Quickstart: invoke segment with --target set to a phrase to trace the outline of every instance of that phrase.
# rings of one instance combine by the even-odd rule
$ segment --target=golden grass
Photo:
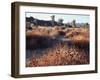
[[[73,65],[78,64],[76,65],[81,64],[88,64],[89,63],[89,59],[88,56],[89,58],[88,52],[87,54],[84,50],[80,50],[80,49],[73,46],[71,47],[69,47],[63,44],[60,43],[55,46],[56,47],[46,49],[42,54],[43,54],[43,55],[37,58],[36,59],[36,54],[33,55],[32,58],[28,59],[27,62],[26,66],[28,67],[32,67],[35,66],[33,67],[40,66],[50,66],[65,65]]]
[[[70,29],[70,30],[67,34],[66,32],[66,37],[74,40],[89,40],[89,29],[85,28],[76,28],[72,29]]]
[[[46,49],[43,52],[42,50],[42,55],[38,57],[36,57],[37,54],[33,51],[32,55],[33,53],[33,56],[32,57],[27,59],[26,64],[27,67],[31,67],[35,66],[33,67],[40,66],[50,66],[65,65],[72,65],[85,64],[89,64],[89,51],[88,51],[84,48],[89,48],[89,29],[87,28],[69,28],[63,29],[55,27],[50,29],[46,28],[48,27],[44,28],[39,28],[39,27],[37,28],[26,32],[26,37],[41,36],[48,36],[52,38],[55,37],[55,39],[58,35],[59,37],[59,31],[61,31],[65,33],[64,37],[67,39],[69,39],[72,45],[71,46],[64,44],[66,43],[60,42],[56,44],[52,47],[50,47]],[[37,44],[38,46],[38,43]]]

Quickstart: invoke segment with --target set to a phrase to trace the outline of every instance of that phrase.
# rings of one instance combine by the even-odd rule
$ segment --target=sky
[[[27,12],[26,15],[26,17],[30,17],[31,16],[38,19],[43,20],[51,20],[51,17],[49,16],[55,15],[55,21],[58,21],[58,19],[63,19],[63,23],[68,23],[69,21],[69,23],[73,21],[74,20],[76,20],[76,23],[89,23],[89,18],[90,20],[89,15],[86,15],[80,14],[81,15],[77,14],[67,14],[63,13],[65,14],[53,13],[44,13],[40,12],[42,13],[34,12]]]

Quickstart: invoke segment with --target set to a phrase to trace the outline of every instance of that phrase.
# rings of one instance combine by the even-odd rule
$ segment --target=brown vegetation
[[[89,62],[89,58],[87,57],[89,57],[88,53],[87,53],[83,50],[79,50],[79,49],[73,46],[74,47],[69,47],[63,44],[59,44],[55,46],[56,47],[45,49],[47,50],[43,51],[43,55],[37,58],[36,56],[36,52],[35,54],[33,54],[32,58],[28,59],[27,61],[27,65],[28,67],[39,66],[50,66],[65,65],[73,65],[78,64],[76,65],[81,64],[88,64]]]
[[[37,28],[35,28],[30,31],[28,29],[26,32],[26,48],[31,49],[33,50],[32,55],[31,57],[26,60],[26,65],[27,67],[40,66],[49,66],[66,65],[72,65],[85,64],[89,64],[89,29],[87,28],[66,28],[64,29],[60,27],[46,28],[48,27],[43,28],[39,27]],[[40,48],[40,46],[45,47],[45,49],[41,51],[41,55],[36,53],[35,50],[36,48]],[[56,40],[56,39],[61,36],[63,36],[65,40],[65,41]]]

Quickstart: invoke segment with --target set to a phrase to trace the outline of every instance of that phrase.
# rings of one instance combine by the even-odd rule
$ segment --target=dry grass
[[[71,42],[71,45],[66,44],[69,43],[67,42],[68,43],[62,42],[58,42],[51,47],[47,48],[43,51],[42,50],[41,55],[38,55],[33,49],[32,57],[28,58],[26,61],[26,66],[28,67],[45,66],[49,66],[66,65],[72,65],[85,64],[89,64],[89,50],[86,48],[89,48],[89,29],[85,28],[68,28],[64,29],[55,27],[53,28],[47,29],[49,28],[41,28],[37,27],[39,28],[34,29],[31,31],[27,31],[26,33],[26,37],[31,38],[35,36],[46,37],[48,38],[49,36],[51,39],[58,37],[62,31],[64,33],[66,34],[64,36],[65,38],[70,40],[69,42]],[[40,45],[46,44],[51,44],[51,40],[48,42],[49,39],[42,39],[42,41],[39,37],[39,40],[43,43]],[[39,44],[35,38],[36,38],[37,37],[33,38],[32,42],[30,47],[34,46],[34,44],[37,45],[39,45]],[[32,43],[34,43],[33,45]]]
[[[89,62],[89,57],[88,59],[89,56],[87,52],[83,50],[80,50],[80,49],[73,46],[71,47],[69,47],[63,44],[60,43],[58,44],[54,47],[53,48],[49,48],[42,52],[43,55],[37,58],[36,55],[36,53],[32,56],[33,57],[27,60],[27,65],[25,66],[30,67],[36,66],[34,67],[39,66],[50,66],[65,65],[73,65],[78,64],[76,65],[81,64],[88,64]]]
[[[84,47],[84,48],[89,46],[89,29],[87,28],[77,28],[73,29],[70,29],[68,33],[67,32],[65,37],[71,40],[72,42],[73,43],[78,46],[80,47]]]
[[[26,35],[27,36],[32,36],[36,35],[41,36],[51,36],[49,37],[59,36],[59,31],[62,31],[62,28],[56,26],[52,28],[50,27],[51,28],[43,27],[39,27],[35,28],[30,31],[27,30]],[[65,32],[65,31],[64,30],[64,32]]]

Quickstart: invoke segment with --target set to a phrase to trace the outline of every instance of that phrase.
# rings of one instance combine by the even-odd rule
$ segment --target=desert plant
[[[55,23],[54,25],[55,19],[55,15],[52,15],[51,17],[52,21],[51,19],[52,27],[54,27]]]

